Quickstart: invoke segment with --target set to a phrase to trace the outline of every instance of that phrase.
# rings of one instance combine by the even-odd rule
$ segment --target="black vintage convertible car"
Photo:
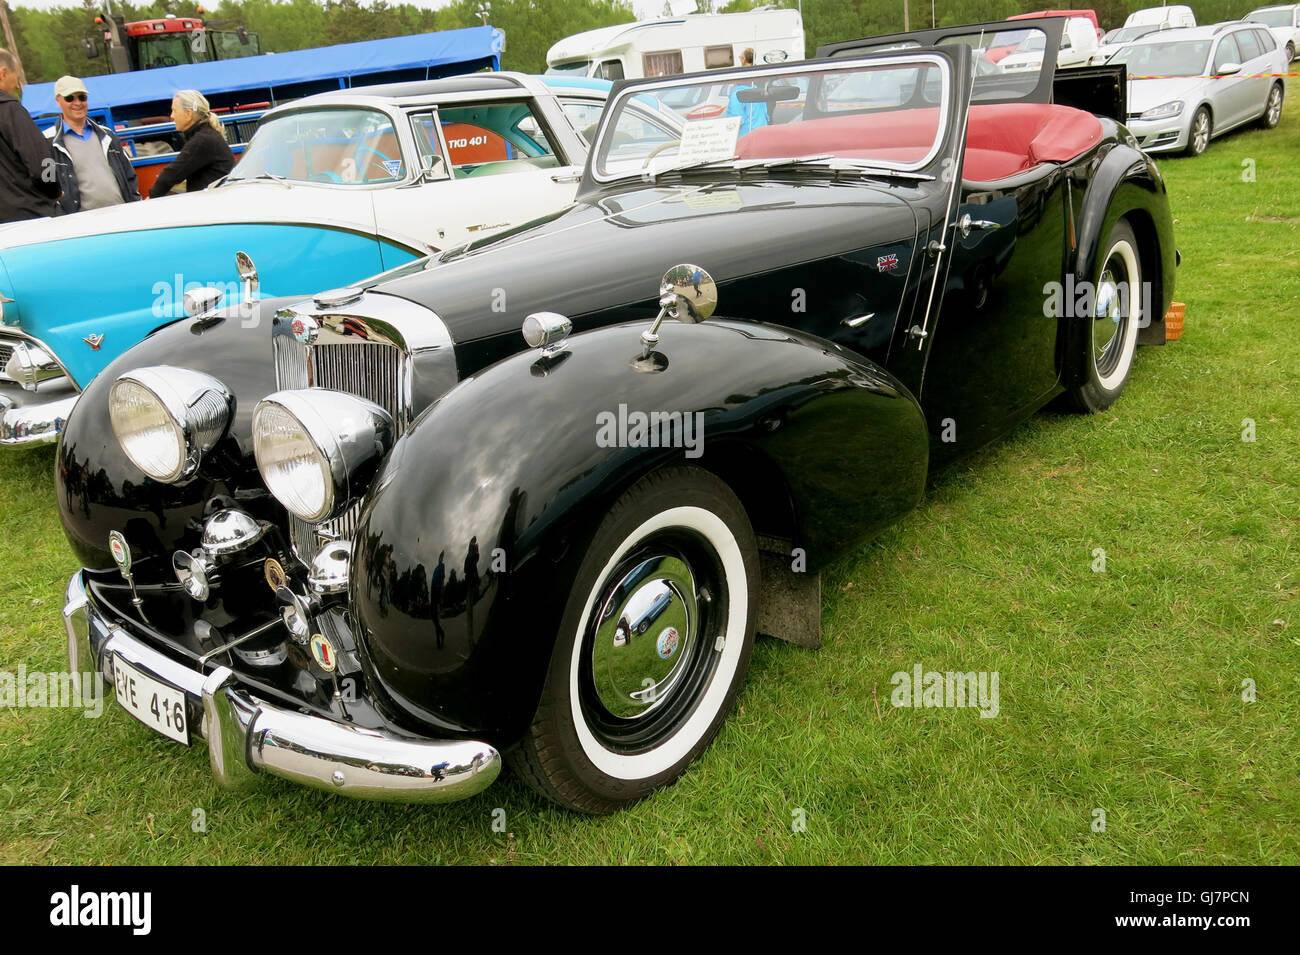
[[[57,451],[58,487],[65,533],[86,567],[70,580],[64,613],[74,670],[105,672],[123,708],[182,744],[205,740],[216,778],[233,786],[270,774],[354,797],[431,802],[469,797],[495,780],[505,757],[542,794],[579,811],[611,812],[675,780],[717,733],[739,689],[756,632],[816,644],[819,570],[916,505],[933,466],[981,445],[1056,398],[1084,412],[1108,407],[1126,386],[1138,341],[1160,343],[1176,265],[1170,214],[1161,174],[1121,124],[1124,86],[1117,70],[1053,76],[1061,21],[1044,19],[1024,28],[1042,33],[1045,69],[1002,73],[985,55],[993,25],[837,44],[808,62],[623,82],[610,95],[574,206],[549,218],[308,300],[261,300],[250,314],[205,306],[126,353],[84,391]],[[682,87],[723,109],[666,127],[643,118]]]

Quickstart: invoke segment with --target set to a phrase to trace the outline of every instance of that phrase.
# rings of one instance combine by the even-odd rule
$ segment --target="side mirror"
[[[1241,63],[1232,62],[1228,62],[1219,67],[1216,71],[1216,76],[1223,76],[1232,75],[1240,72],[1242,68]]]
[[[710,318],[716,309],[718,297],[716,285],[710,274],[696,265],[680,264],[668,270],[661,279],[660,294],[660,305],[668,311],[668,316],[684,323],[693,324],[702,322]]]
[[[631,363],[638,371],[662,371],[666,364],[656,361],[652,353],[659,340],[658,330],[664,318],[673,318],[682,323],[695,324],[705,321],[715,312],[718,298],[716,284],[708,272],[696,265],[680,264],[669,269],[661,280],[659,301],[660,311],[652,326],[642,333],[640,340],[643,346],[642,355]]]
[[[245,286],[244,295],[245,300],[252,298],[257,292],[259,285],[258,273],[254,262],[246,252],[237,251],[235,255],[237,272]]]
[[[96,39],[87,37],[81,39],[80,43],[84,54],[87,59],[94,59],[100,55],[99,45]]]

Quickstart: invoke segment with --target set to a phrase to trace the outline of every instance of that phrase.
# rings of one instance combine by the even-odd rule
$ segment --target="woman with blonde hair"
[[[164,196],[181,181],[185,181],[187,193],[200,190],[226,175],[233,169],[234,157],[225,139],[220,122],[211,112],[207,99],[195,89],[176,92],[172,102],[171,117],[184,138],[183,147],[171,164],[166,166],[149,191],[150,199]]]

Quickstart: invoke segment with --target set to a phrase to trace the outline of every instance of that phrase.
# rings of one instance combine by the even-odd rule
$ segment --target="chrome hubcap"
[[[643,557],[615,581],[604,596],[591,654],[593,688],[600,705],[613,716],[625,720],[640,719],[668,702],[679,687],[694,649],[698,619],[696,609],[700,594],[690,567],[679,555],[664,552]]]
[[[1094,362],[1099,373],[1103,375],[1108,374],[1119,359],[1120,345],[1127,331],[1127,317],[1131,312],[1131,303],[1126,300],[1132,291],[1129,283],[1130,277],[1121,258],[1114,256],[1107,264],[1098,283],[1092,328]]]
[[[721,558],[707,541],[691,530],[672,528],[649,538],[617,564],[598,586],[591,616],[584,624],[582,659],[578,675],[578,701],[587,729],[607,750],[627,754],[646,752],[672,738],[691,717],[708,690],[721,658],[730,605],[729,592]]]

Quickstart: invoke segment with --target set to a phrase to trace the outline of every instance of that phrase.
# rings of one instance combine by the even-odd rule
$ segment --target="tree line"
[[[359,0],[222,0],[215,6],[182,0],[135,4],[125,0],[114,0],[113,8],[129,22],[166,16],[201,17],[211,26],[226,30],[241,26],[259,35],[263,51],[283,51],[480,25],[480,0],[459,0],[437,11],[380,0],[365,5]],[[1153,0],[1066,0],[811,0],[802,3],[808,55],[827,42],[904,30],[905,11],[911,29],[930,26],[932,14],[938,26],[996,20],[1037,9],[1071,6],[1095,9],[1104,29],[1121,25],[1130,11],[1159,4]],[[102,1],[83,0],[83,6],[45,11],[21,6],[11,7],[10,20],[29,83],[51,81],[64,74],[87,76],[111,72],[95,16],[102,12]],[[492,0],[489,22],[506,33],[502,68],[537,73],[544,71],[546,50],[568,34],[636,19],[627,0]],[[1199,0],[1190,4],[1200,24],[1238,18],[1254,7],[1241,0]],[[796,7],[796,0],[699,0],[699,12],[740,12],[763,4]],[[89,60],[82,49],[82,38],[98,39],[101,55]]]

